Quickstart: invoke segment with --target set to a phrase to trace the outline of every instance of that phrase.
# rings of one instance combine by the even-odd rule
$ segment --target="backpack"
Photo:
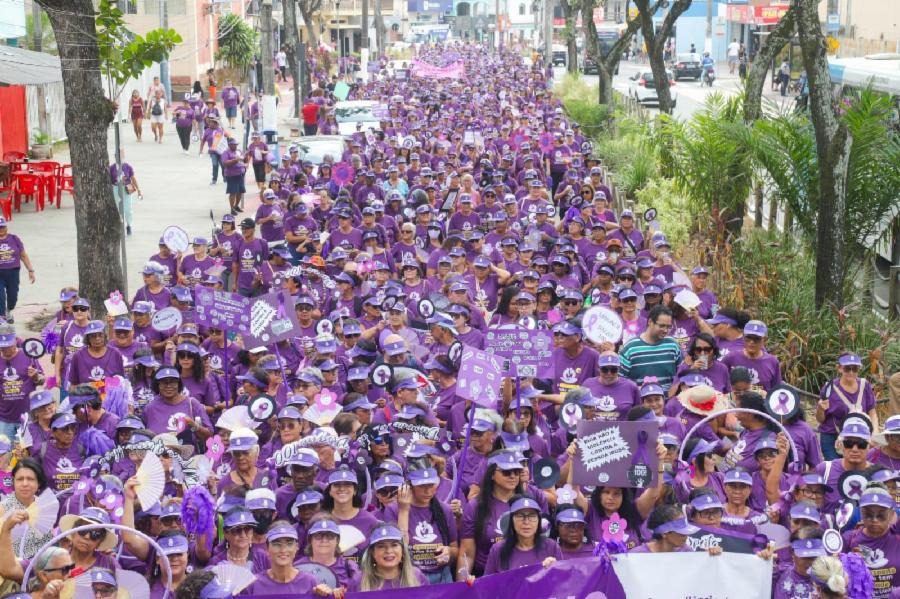
[[[155,116],[159,116],[163,114],[163,111],[159,101],[157,101],[159,100],[155,101],[151,109],[151,115]]]

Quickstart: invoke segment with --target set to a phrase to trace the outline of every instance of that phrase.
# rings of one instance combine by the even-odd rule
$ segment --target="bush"
[[[595,137],[608,129],[608,120],[610,116],[610,112],[607,106],[596,103],[597,90],[590,87],[585,82],[578,74],[567,73],[553,91],[561,100],[569,117],[580,124],[586,135],[590,137]]]
[[[665,233],[667,239],[673,244],[673,249],[689,245],[690,239],[692,218],[685,218],[685,215],[689,214],[690,204],[687,198],[676,190],[674,184],[671,180],[660,177],[654,177],[636,195],[637,201],[635,212],[639,215],[649,208],[656,209],[661,230]]]

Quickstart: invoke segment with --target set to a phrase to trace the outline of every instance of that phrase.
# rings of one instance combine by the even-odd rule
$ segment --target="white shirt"
[[[738,42],[732,42],[728,47],[728,55],[731,56],[737,57],[739,53],[740,45]]]
[[[279,51],[276,55],[276,61],[279,67],[287,66],[286,65],[286,56],[285,52],[281,51]]]

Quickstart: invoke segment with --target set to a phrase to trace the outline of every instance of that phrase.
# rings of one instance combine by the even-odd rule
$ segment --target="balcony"
[[[353,16],[359,16],[362,12],[362,0],[341,0],[339,9],[335,11],[335,3],[326,1],[322,4],[321,14],[328,19],[332,18],[332,15],[336,14],[342,17]],[[369,0],[368,7],[370,17],[374,15],[375,3],[381,1],[381,8],[383,16],[393,15],[394,9],[394,0]]]

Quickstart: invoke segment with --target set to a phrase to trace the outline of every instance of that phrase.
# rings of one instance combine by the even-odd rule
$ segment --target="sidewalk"
[[[145,120],[142,144],[137,143],[130,123],[120,124],[124,160],[133,166],[144,200],[135,200],[133,235],[127,238],[127,276],[129,301],[141,284],[140,270],[149,257],[157,252],[157,243],[162,232],[167,226],[177,224],[186,230],[190,236],[210,237],[213,224],[210,220],[210,210],[218,223],[228,207],[222,176],[216,186],[210,186],[211,168],[207,154],[197,155],[200,142],[192,142],[190,156],[183,155],[173,123],[166,123],[162,145],[155,143],[149,125]],[[33,202],[23,206],[21,213],[14,213],[8,230],[21,238],[36,270],[36,284],[30,285],[23,271],[19,302],[14,312],[17,330],[21,336],[34,336],[28,325],[32,319],[44,313],[51,314],[60,308],[57,301],[59,289],[68,285],[77,286],[77,244],[74,207],[70,194],[64,193],[61,210],[49,205],[42,213],[35,213]],[[291,111],[293,96],[289,83],[280,86],[279,131],[283,144],[289,137],[290,125],[286,120]],[[247,192],[243,215],[253,217],[259,203],[252,180],[252,171],[248,170]],[[114,129],[111,125],[108,135],[110,161],[113,157]],[[63,163],[69,163],[68,151],[55,154],[53,160]],[[239,123],[233,134],[243,136]]]

